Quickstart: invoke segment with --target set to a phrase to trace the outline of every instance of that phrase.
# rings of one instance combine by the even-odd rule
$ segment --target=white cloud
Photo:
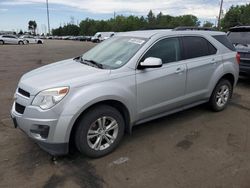
[[[195,15],[200,18],[205,19],[215,19],[218,14],[219,10],[219,0],[184,0],[186,1],[180,0],[127,0],[66,0],[49,0],[49,4],[50,3],[68,6],[75,8],[82,11],[99,14],[111,13],[115,12],[120,13],[126,13],[126,12],[134,14],[146,15],[150,9],[157,13],[161,11],[166,14],[174,15],[191,14]],[[0,4],[5,5],[22,5],[38,3],[45,3],[45,0],[8,0],[10,1],[5,1]],[[231,5],[244,4],[248,3],[250,0],[224,0],[224,9],[228,9]]]
[[[0,8],[0,12],[4,12],[8,11],[8,9],[2,8]]]

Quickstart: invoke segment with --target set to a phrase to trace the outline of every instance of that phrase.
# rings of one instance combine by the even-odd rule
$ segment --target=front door
[[[148,118],[155,115],[172,110],[181,106],[183,101],[183,96],[185,95],[186,77],[186,64],[181,61],[181,53],[180,42],[178,38],[165,38],[155,43],[145,54],[141,60],[142,63],[146,58],[151,57],[159,58],[163,61],[163,66],[159,68],[150,68],[141,70],[137,70],[136,74],[137,90],[137,110],[139,119]]]

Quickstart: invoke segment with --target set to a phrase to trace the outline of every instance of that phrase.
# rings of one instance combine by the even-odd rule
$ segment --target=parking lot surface
[[[60,41],[45,41],[45,45],[27,45],[23,46],[13,45],[0,46],[0,166],[0,187],[72,187],[115,187],[134,187],[203,188],[246,188],[250,187],[250,79],[241,77],[229,106],[225,111],[218,113],[211,112],[205,104],[176,114],[135,127],[132,134],[126,136],[116,151],[105,157],[98,159],[89,159],[77,153],[58,158],[57,162],[51,162],[50,156],[39,147],[18,129],[14,129],[11,121],[9,112],[13,101],[13,95],[21,75],[32,69],[64,59],[75,57],[90,49],[94,44],[86,42]]]

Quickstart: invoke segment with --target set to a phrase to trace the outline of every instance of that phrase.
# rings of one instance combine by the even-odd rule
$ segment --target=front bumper
[[[56,130],[59,120],[58,118],[44,118],[40,119],[34,117],[34,113],[37,109],[27,108],[26,107],[26,112],[23,114],[19,114],[19,113],[15,111],[15,101],[14,103],[11,111],[11,115],[15,127],[20,129],[21,130],[29,137],[36,142],[39,146],[50,154],[56,156],[62,155],[66,155],[68,152],[68,143],[66,142],[58,142],[54,139],[57,129]],[[43,137],[39,134],[33,130],[38,130],[38,127],[48,127],[49,129],[47,136]],[[44,114],[40,113],[41,117],[45,115]],[[65,134],[60,135],[63,137],[64,135]],[[29,115],[29,117],[26,116]]]

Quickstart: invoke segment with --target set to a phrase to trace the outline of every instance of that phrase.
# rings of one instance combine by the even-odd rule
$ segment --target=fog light
[[[47,139],[49,134],[50,127],[46,125],[33,125],[31,130],[30,131],[31,133],[39,135],[42,139]]]

